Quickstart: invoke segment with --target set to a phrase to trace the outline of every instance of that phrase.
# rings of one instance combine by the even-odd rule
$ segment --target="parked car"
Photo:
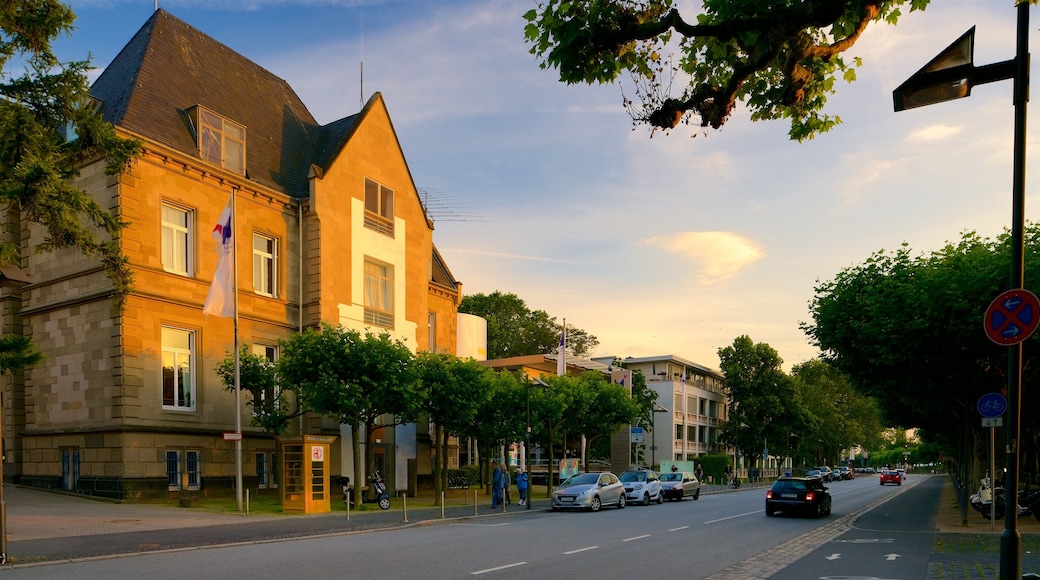
[[[813,477],[818,478],[822,480],[824,474],[820,470],[816,469],[811,469],[806,471],[806,477]]]
[[[900,475],[901,480],[905,480],[906,478],[906,470],[901,468],[897,468],[895,471]]]
[[[822,517],[831,513],[832,505],[832,498],[822,480],[815,477],[788,477],[784,476],[777,479],[766,493],[765,512],[767,516],[772,516],[777,512],[788,514],[806,514]]]
[[[695,500],[699,499],[701,484],[692,472],[675,472],[664,473],[660,475],[660,482],[664,499],[680,501],[689,496]]]
[[[626,498],[627,502],[638,502],[648,506],[652,501],[660,504],[663,500],[662,487],[657,474],[651,470],[640,469],[625,471],[618,477],[625,489]]]
[[[887,483],[893,483],[897,485],[901,485],[902,479],[898,472],[893,470],[882,470],[880,473],[880,485],[884,485]]]
[[[624,486],[614,474],[607,472],[601,473],[581,473],[573,475],[565,480],[553,491],[551,507],[553,511],[564,509],[587,509],[591,511],[599,511],[603,505],[613,505],[620,509],[624,508],[626,504],[626,496]]]
[[[834,477],[832,470],[827,466],[818,466],[817,468],[821,473],[821,478],[825,483],[833,481]]]
[[[854,479],[855,476],[852,470],[845,466],[841,466],[837,468],[838,475],[840,475],[840,479],[845,480],[849,480]]]

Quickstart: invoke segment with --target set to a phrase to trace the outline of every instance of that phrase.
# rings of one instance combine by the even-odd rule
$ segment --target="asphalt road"
[[[160,552],[125,557],[69,562],[3,571],[3,578],[211,578],[217,576],[226,579],[266,577],[307,578],[460,578],[464,577],[515,578],[576,576],[635,577],[675,575],[684,578],[766,578],[785,564],[767,551],[780,550],[791,559],[809,553],[845,530],[857,509],[912,491],[912,485],[881,488],[873,477],[832,484],[834,515],[824,519],[765,517],[763,488],[706,496],[696,500],[604,510],[598,513],[564,513],[542,512],[524,516],[429,525],[370,534],[350,534]],[[813,574],[784,577],[819,578],[815,560],[804,560]],[[779,573],[797,573],[798,560]],[[845,551],[846,564],[853,558],[851,551]]]
[[[840,578],[881,579],[918,579],[927,577],[932,541],[935,534],[935,519],[943,477],[926,478],[918,485],[857,517],[851,524],[852,528],[770,577],[776,580],[796,580]],[[878,486],[875,478],[871,478],[874,486]]]

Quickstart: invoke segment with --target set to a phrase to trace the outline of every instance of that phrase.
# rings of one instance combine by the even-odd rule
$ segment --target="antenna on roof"
[[[154,0],[154,10],[157,11],[158,11],[159,7],[159,0]]]

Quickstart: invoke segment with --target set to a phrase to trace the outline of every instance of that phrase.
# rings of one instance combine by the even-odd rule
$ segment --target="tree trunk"
[[[445,451],[442,447],[440,433],[442,432],[442,428],[439,424],[435,424],[433,441],[435,450],[433,470],[434,486],[435,497],[433,505],[440,506],[441,491],[445,489],[442,485],[442,479],[441,460]]]
[[[356,419],[351,424],[351,435],[352,453],[354,465],[354,473],[352,499],[356,507],[361,504],[360,497],[362,482],[362,470],[360,440],[360,421]]]

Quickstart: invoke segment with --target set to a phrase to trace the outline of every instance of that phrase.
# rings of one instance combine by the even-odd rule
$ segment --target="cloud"
[[[908,140],[912,142],[930,142],[946,140],[962,132],[962,127],[943,124],[938,124],[919,128],[908,135]]]
[[[696,278],[697,283],[707,285],[722,281],[734,276],[747,266],[761,259],[766,255],[763,249],[750,240],[732,232],[706,231],[708,232],[688,232],[664,236],[654,236],[641,241],[639,245],[660,247],[671,253],[679,255],[701,267]]]

